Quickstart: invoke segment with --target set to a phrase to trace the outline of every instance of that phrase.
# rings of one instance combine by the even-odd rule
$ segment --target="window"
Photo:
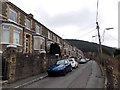
[[[42,34],[42,26],[40,26],[36,24],[36,28],[35,26],[36,30],[37,35],[38,34]]]
[[[45,39],[43,37],[39,37],[39,36],[34,36],[34,50],[45,49]],[[39,43],[40,42],[40,44]],[[41,45],[39,46],[39,45]],[[40,47],[40,48],[39,48]]]
[[[11,9],[9,11],[9,19],[15,22],[17,22],[17,12]]]
[[[40,40],[38,36],[34,36],[34,50],[39,50],[38,44],[39,40]]]
[[[53,36],[53,40],[55,43],[56,39],[55,35],[53,35]]]
[[[57,37],[57,43],[61,44],[60,43],[60,38]]]
[[[40,37],[40,49],[45,49],[45,39],[42,37]]]
[[[40,28],[36,23],[36,33],[39,34],[40,34]]]
[[[48,33],[48,39],[51,39],[49,30]]]
[[[30,29],[30,20],[26,19],[26,24],[25,24],[27,29]]]
[[[20,32],[18,28],[14,27],[14,34],[13,43],[16,44],[20,44]]]
[[[10,27],[8,25],[4,25],[3,28],[2,38],[2,42],[10,43],[9,42],[9,33]]]

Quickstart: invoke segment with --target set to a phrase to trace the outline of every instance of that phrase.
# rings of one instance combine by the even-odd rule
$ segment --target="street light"
[[[105,28],[104,32],[105,34],[105,30],[115,29],[113,27],[111,28]],[[103,65],[105,68],[105,61],[103,61]]]
[[[108,30],[113,29],[115,28],[107,28],[104,30]]]
[[[99,30],[100,28],[98,22],[95,23],[97,24],[96,28],[98,31],[98,36],[97,34],[99,41],[99,52],[100,56],[99,57],[101,63],[102,61],[102,47],[101,42],[101,38]],[[104,32],[105,34],[105,30],[115,29],[113,28],[105,28]],[[93,38],[97,36],[92,36]],[[104,66],[104,61],[103,64]]]

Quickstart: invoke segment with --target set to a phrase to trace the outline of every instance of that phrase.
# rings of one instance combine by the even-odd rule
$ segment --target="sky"
[[[81,40],[98,43],[97,31],[96,26],[96,18],[97,4],[97,0],[8,0],[11,2],[27,13],[32,13],[34,16],[34,18],[51,30],[64,39],[76,39]],[[98,18],[97,20],[99,24],[100,28],[101,40],[102,44],[107,46],[114,47],[118,47],[118,1],[120,0],[99,0],[98,11]],[[108,28],[113,28],[115,29],[105,30],[105,29]],[[93,37],[94,36],[96,37]]]

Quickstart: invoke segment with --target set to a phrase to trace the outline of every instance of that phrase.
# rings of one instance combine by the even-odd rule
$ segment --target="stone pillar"
[[[8,64],[7,63],[8,67],[7,65],[7,71],[8,83],[14,82],[15,81],[15,77],[16,63],[16,56],[17,48],[15,47],[8,46],[6,52],[6,60]]]
[[[40,53],[42,60],[42,72],[45,72],[47,70],[47,66],[46,55],[46,51],[41,51]]]

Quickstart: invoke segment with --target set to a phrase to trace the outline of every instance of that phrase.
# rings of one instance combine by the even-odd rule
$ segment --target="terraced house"
[[[32,14],[28,14],[26,13],[22,10],[10,2],[2,2],[1,5],[2,5],[2,9],[0,13],[0,19],[2,23],[0,37],[0,43],[2,44],[2,48],[0,50],[2,52],[6,49],[7,45],[11,44],[12,45],[16,45],[19,51],[20,52],[27,53],[31,53],[35,50],[44,50],[48,53],[50,48],[50,44],[53,43],[58,43],[60,47],[63,54],[65,53],[70,54],[70,50],[68,53],[68,51],[66,52],[66,48],[63,49],[63,46],[67,47],[68,43],[66,43],[63,39],[53,32],[36,20],[35,20],[33,15]]]
[[[0,53],[3,53],[9,46],[16,47],[18,52],[25,54],[27,54],[27,53],[31,54],[35,52],[44,52],[47,54],[49,54],[51,49],[52,44],[56,44],[58,45],[60,49],[60,53],[54,53],[54,55],[57,54],[61,54],[61,57],[69,57],[73,56],[78,58],[82,56],[84,56],[83,55],[82,51],[77,48],[76,47],[71,45],[59,36],[50,30],[45,26],[35,19],[34,20],[34,16],[32,14],[28,14],[26,13],[22,10],[13,4],[14,3],[8,2],[2,2],[0,1],[0,36]],[[54,51],[56,51],[55,49]],[[13,73],[12,75],[14,75]]]

